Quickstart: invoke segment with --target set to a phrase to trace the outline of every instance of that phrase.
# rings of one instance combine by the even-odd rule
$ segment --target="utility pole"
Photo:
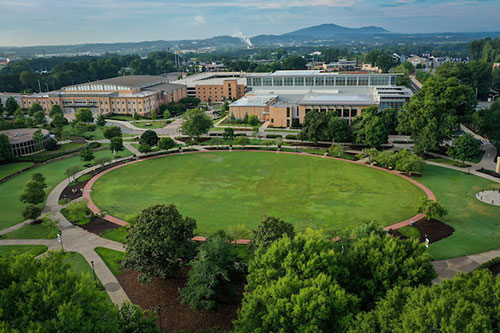
[[[41,85],[40,80],[37,80],[39,89],[39,93],[41,93]]]
[[[58,242],[61,244],[61,248],[64,255],[64,250],[62,237],[62,233],[59,231],[57,235]]]

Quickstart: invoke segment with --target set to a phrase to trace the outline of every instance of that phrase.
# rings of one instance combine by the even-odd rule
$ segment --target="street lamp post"
[[[93,274],[94,280],[96,284],[96,288],[97,286],[97,281],[95,271],[94,265],[94,261],[91,261],[91,263]]]
[[[62,233],[59,231],[57,235],[58,242],[61,244],[61,248],[64,255],[64,248],[62,238]]]
[[[156,307],[157,309],[159,321],[159,327],[161,332],[163,331],[162,324],[161,310],[161,306],[159,303]]]

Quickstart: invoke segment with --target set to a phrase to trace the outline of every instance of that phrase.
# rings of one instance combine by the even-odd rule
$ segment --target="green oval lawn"
[[[276,216],[294,224],[298,231],[307,227],[330,226],[343,228],[372,220],[383,227],[413,216],[418,198],[425,194],[418,187],[399,177],[361,165],[321,157],[265,152],[247,152],[235,151],[188,154],[165,157],[143,161],[119,168],[102,176],[93,186],[92,197],[96,205],[117,217],[126,219],[153,204],[175,204],[182,214],[197,219],[198,233],[207,234],[239,224],[245,225],[249,229],[256,227],[264,215]]]

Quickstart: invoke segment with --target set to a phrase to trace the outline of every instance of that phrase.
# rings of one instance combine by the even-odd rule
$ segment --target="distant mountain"
[[[380,27],[372,26],[357,28],[350,28],[344,27],[334,24],[321,24],[323,25],[314,26],[298,30],[281,35],[283,37],[300,36],[305,37],[309,37],[317,39],[326,39],[333,38],[337,35],[356,34],[370,34],[389,33],[386,29]]]
[[[206,39],[167,41],[163,40],[136,42],[100,43],[69,45],[20,47],[0,47],[0,56],[17,57],[49,56],[54,55],[60,56],[89,55],[97,55],[108,53],[146,55],[154,51],[169,50],[174,50],[202,52],[209,52],[217,50],[240,49],[251,47],[270,47],[281,46],[285,47],[306,46],[312,47],[365,45],[401,45],[422,43],[427,44],[451,44],[469,42],[473,40],[489,37],[493,38],[500,37],[500,32],[448,33],[403,34],[390,32],[383,28],[374,26],[355,28],[349,28],[330,23],[305,28],[279,35],[260,35],[250,38],[243,36],[238,37],[228,36],[218,36]]]

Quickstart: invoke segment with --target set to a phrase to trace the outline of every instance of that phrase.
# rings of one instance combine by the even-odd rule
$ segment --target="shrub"
[[[297,139],[297,135],[286,135],[285,138],[291,140],[295,140]]]
[[[265,138],[282,138],[282,136],[280,135],[269,134],[265,136],[267,137]]]
[[[61,212],[70,222],[81,224],[89,223],[93,215],[89,208],[87,206],[87,201],[74,201],[63,209]]]

